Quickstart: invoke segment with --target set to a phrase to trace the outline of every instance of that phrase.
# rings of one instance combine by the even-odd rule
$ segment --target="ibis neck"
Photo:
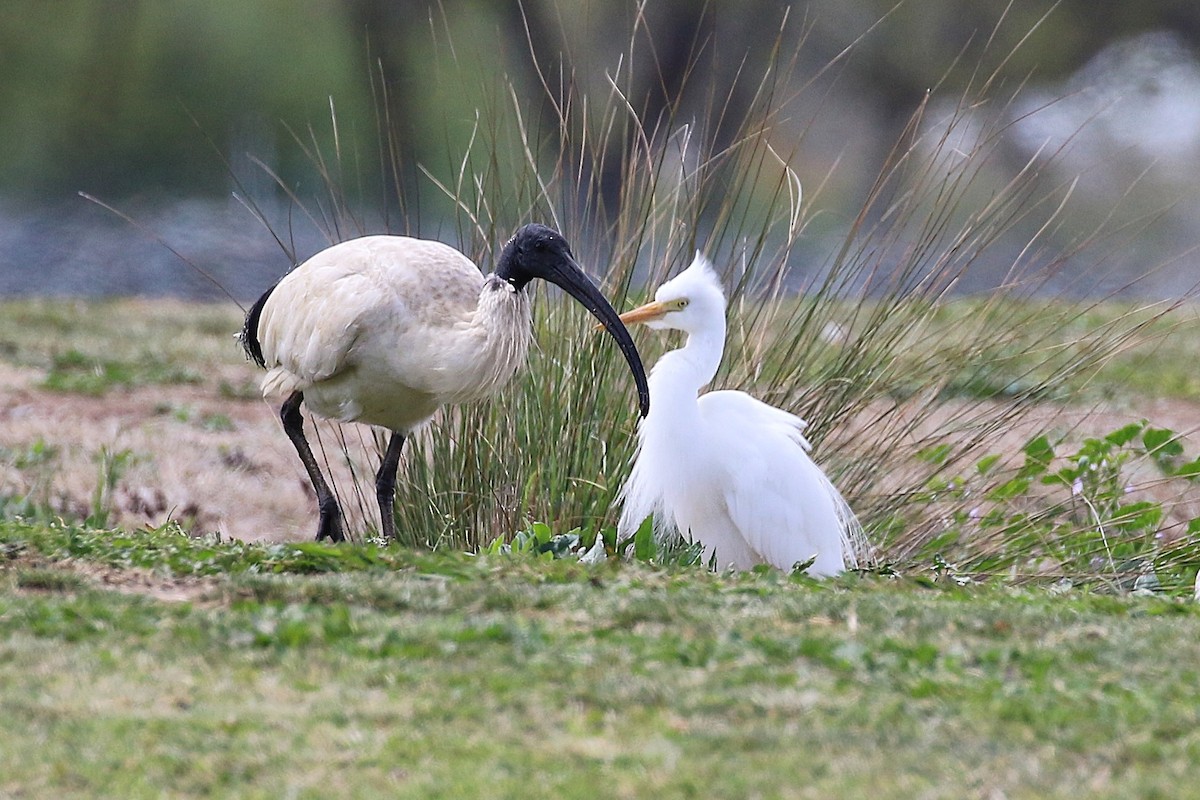
[[[512,378],[525,362],[531,337],[532,318],[530,297],[527,292],[515,290],[507,281],[492,274],[483,282],[477,305],[467,324],[471,333],[461,339],[464,351],[459,354],[458,367],[452,372],[463,377],[458,391],[449,393],[453,401],[462,402],[489,395]]]
[[[531,333],[532,321],[531,300],[528,292],[517,288],[501,277],[493,275],[486,280],[481,291],[474,322],[487,334],[487,348],[493,351],[492,355],[501,361],[516,360],[518,366],[524,362]]]

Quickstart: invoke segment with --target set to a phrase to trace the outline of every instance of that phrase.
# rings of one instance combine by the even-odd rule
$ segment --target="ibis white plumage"
[[[862,530],[847,503],[809,454],[810,446],[802,433],[807,424],[798,417],[738,391],[699,392],[713,380],[722,359],[726,331],[724,293],[711,265],[699,252],[691,266],[657,289],[654,301],[620,316],[625,324],[642,323],[653,329],[676,329],[688,335],[684,347],[667,353],[653,366],[649,380],[650,410],[639,425],[637,450],[630,476],[621,491],[622,511],[618,528],[622,536],[631,534],[650,515],[660,537],[688,536],[703,545],[705,561],[713,560],[721,568],[747,569],[763,562],[785,570],[812,559],[809,574],[828,577],[856,564],[856,550],[862,543]]]
[[[562,235],[547,227],[532,223],[521,228],[505,246],[491,275],[485,277],[465,255],[440,242],[391,235],[369,236],[330,246],[297,267],[259,298],[249,312],[240,338],[249,357],[268,372],[262,382],[263,396],[284,398],[280,418],[313,483],[319,509],[318,539],[343,540],[342,513],[304,436],[301,403],[316,415],[339,421],[377,425],[392,432],[375,481],[384,537],[395,538],[393,506],[396,475],[403,442],[411,432],[429,420],[441,405],[481,399],[499,390],[525,362],[531,335],[531,302],[526,286],[536,277],[558,285],[584,305],[613,334],[634,375],[643,416],[649,404],[646,376],[634,344],[614,309],[582,272]]]

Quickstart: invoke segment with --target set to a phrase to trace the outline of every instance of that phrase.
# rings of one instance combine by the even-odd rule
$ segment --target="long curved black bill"
[[[574,261],[566,259],[554,274],[545,276],[547,280],[557,285],[577,300],[595,316],[614,338],[628,362],[637,388],[641,415],[645,417],[649,410],[649,392],[646,374],[642,362],[627,328],[621,321],[618,314]]]

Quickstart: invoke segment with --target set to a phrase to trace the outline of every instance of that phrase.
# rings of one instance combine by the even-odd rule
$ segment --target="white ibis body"
[[[810,456],[802,419],[737,391],[699,392],[714,378],[722,358],[725,338],[725,299],[717,275],[699,253],[691,266],[656,290],[655,301],[624,314],[621,321],[686,332],[685,346],[667,353],[653,366],[649,380],[651,407],[638,428],[638,446],[631,474],[622,490],[621,535],[630,534],[651,514],[660,537],[688,536],[703,545],[705,561],[714,560],[718,567],[745,569],[764,562],[786,570],[811,559],[810,574],[827,577],[855,564],[855,548],[861,540],[861,529],[844,499]]]
[[[395,538],[393,506],[397,467],[405,438],[445,404],[466,402],[490,396],[506,383],[525,362],[531,335],[531,302],[526,286],[536,277],[558,285],[584,305],[614,336],[633,372],[643,417],[649,402],[645,372],[630,336],[614,310],[580,269],[563,237],[546,226],[532,224],[522,227],[504,247],[493,274],[486,276],[460,252],[440,242],[390,235],[369,236],[337,244],[320,252],[293,270],[259,298],[248,313],[241,338],[249,357],[268,371],[262,382],[263,396],[283,398],[281,413],[284,428],[297,450],[316,492],[319,509],[318,539],[343,540],[342,513],[319,468],[303,432],[302,403],[315,415],[339,421],[372,424],[392,431],[375,481],[384,537]]]

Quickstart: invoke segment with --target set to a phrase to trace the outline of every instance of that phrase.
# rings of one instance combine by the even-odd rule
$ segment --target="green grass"
[[[7,723],[0,755],[0,792],[6,796],[171,796],[622,797],[1059,797],[1176,797],[1199,777],[1200,607],[1175,600],[854,576],[823,585],[773,573],[732,576],[622,562],[586,567],[576,562],[300,546],[271,560],[257,547],[212,543],[179,544],[171,533],[106,534],[125,544],[84,547],[65,561],[66,535],[0,526],[0,712]],[[222,550],[230,559],[193,583],[189,602],[167,602],[111,592],[73,572],[82,564],[109,563],[120,548],[143,554],[126,560],[158,565],[144,574],[166,583],[177,580],[164,549]]]
[[[169,366],[154,355],[144,353],[127,362],[103,358],[90,357],[73,349],[53,356],[51,367],[42,386],[53,391],[100,396],[116,386],[128,388],[141,385],[197,384],[203,380],[199,373],[186,369]]]
[[[206,374],[223,369],[218,391],[229,400],[259,399],[252,369],[237,377],[228,372],[246,362],[232,338],[240,325],[240,312],[233,304],[170,304],[163,310],[142,301],[116,300],[90,302],[41,299],[0,302],[0,362],[42,370],[44,388],[98,395],[114,387],[204,383]],[[1059,300],[1015,299],[1008,301],[1012,314],[1035,328],[1046,349],[1068,351],[1091,331],[1117,325],[1122,320],[1144,321],[1146,326],[1135,343],[1111,355],[1091,374],[1060,385],[1051,399],[1081,402],[1109,399],[1128,404],[1158,399],[1200,400],[1200,378],[1192,366],[1200,356],[1200,309],[1189,305],[1166,317],[1156,317],[1154,307],[1143,309],[1119,303],[1101,303],[1069,325],[1058,325],[1065,305]],[[1002,365],[988,364],[983,371],[964,360],[946,380],[948,396],[993,397],[1044,377],[1045,366],[1036,352],[1012,352]],[[962,337],[962,323],[980,310],[978,300],[958,299],[941,304],[920,335],[926,343],[898,354],[919,388],[920,364],[931,342],[949,342]],[[849,318],[854,308],[847,304],[840,315]]]
[[[220,369],[237,363],[238,349],[232,337],[240,323],[241,311],[232,304],[188,304],[170,300],[104,300],[100,301],[36,299],[32,300],[8,300],[0,304],[0,361],[43,373],[42,387],[55,391],[100,396],[112,390],[159,385],[204,384],[214,373],[226,380]]]
[[[1200,376],[1187,366],[1200,357],[1200,309],[1194,303],[1183,306],[1171,314],[1161,315],[1164,304],[1150,303],[1140,306],[1125,302],[1100,302],[1070,320],[1068,324],[1061,324],[1066,303],[1056,299],[1031,300],[1018,300],[1012,317],[1039,331],[1032,338],[1042,342],[1041,351],[1060,352],[1067,358],[1082,358],[1094,331],[1116,331],[1137,326],[1137,334],[1099,362],[1096,368],[1053,387],[1053,391],[1047,399],[1079,403],[1112,400],[1125,404],[1141,404],[1158,399],[1200,400]],[[1012,351],[996,364],[988,364],[978,377],[969,363],[961,363],[961,371],[949,381],[965,396],[1002,396],[1007,389],[1053,378],[1042,352]],[[932,322],[930,336],[941,341],[960,339],[962,323],[981,308],[981,301],[962,299],[942,305]],[[980,377],[985,384],[983,392],[972,390]]]

